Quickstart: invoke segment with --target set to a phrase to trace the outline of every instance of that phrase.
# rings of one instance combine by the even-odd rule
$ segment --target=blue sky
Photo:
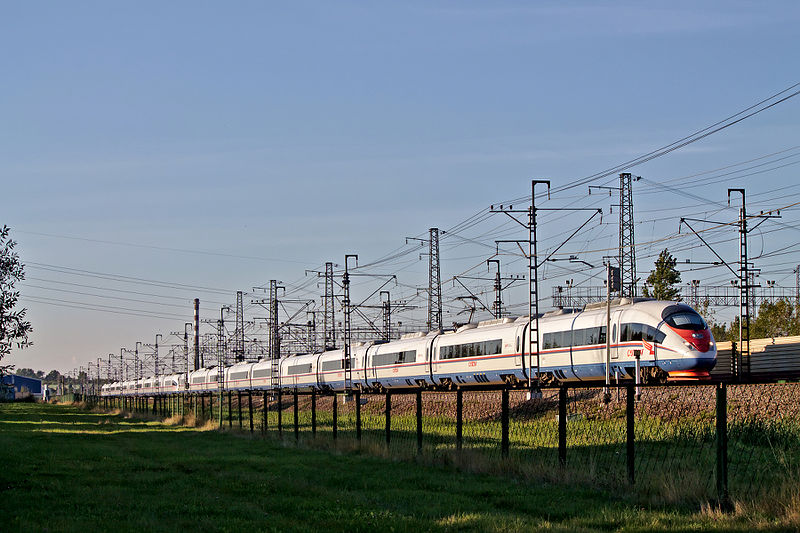
[[[450,228],[493,203],[527,195],[530,177],[548,177],[555,186],[608,168],[696,131],[797,82],[798,5],[794,2],[402,2],[269,2],[7,3],[0,18],[2,128],[0,132],[1,222],[11,226],[29,269],[23,291],[35,329],[34,346],[9,358],[18,365],[69,370],[89,360],[182,327],[182,322],[98,311],[98,304],[150,314],[165,310],[190,319],[192,292],[55,272],[50,266],[222,289],[231,293],[202,294],[205,316],[217,316],[220,302],[233,302],[234,294],[278,278],[288,283],[290,294],[309,296],[319,291],[304,278],[304,271],[357,252],[364,263],[404,246],[404,237],[421,235],[430,227]],[[656,183],[737,163],[798,146],[799,97],[672,154],[633,170]],[[637,238],[643,242],[675,233],[679,216],[696,216],[718,208],[641,183],[636,190]],[[797,167],[711,183],[701,177],[675,182],[697,194],[724,203],[726,186],[746,186],[754,210],[792,204],[795,184]],[[493,238],[512,238],[513,229],[495,218],[460,235],[484,243],[472,246],[454,236],[442,249],[443,279],[471,269],[492,255]],[[604,206],[604,223],[581,235],[567,252],[583,253],[616,243],[615,214],[607,215],[608,203],[580,188],[552,199],[553,205]],[[412,297],[411,287],[425,285],[426,264],[414,253],[376,270],[401,272],[397,297]],[[791,251],[760,263],[766,277],[792,286],[789,264],[800,259]],[[777,250],[798,240],[794,229],[753,236],[755,249]],[[543,220],[543,247],[582,220]],[[545,274],[551,285],[566,276],[588,285],[596,272],[563,272],[553,265]],[[650,269],[656,244],[641,249],[639,272]],[[710,283],[727,283],[724,272],[698,272]],[[735,234],[720,237],[722,249],[735,255]],[[510,271],[525,272],[518,258],[508,257]],[[155,306],[161,296],[186,309]],[[684,255],[707,259],[701,250],[689,248]],[[796,224],[796,212],[788,210],[783,222]],[[79,292],[107,295],[102,300]]]

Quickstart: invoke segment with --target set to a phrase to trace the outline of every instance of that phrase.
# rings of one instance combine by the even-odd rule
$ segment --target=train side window
[[[607,334],[606,326],[601,326],[599,329],[599,334],[598,343],[600,344],[604,344],[607,342],[606,339],[606,332]]]
[[[666,334],[651,326],[645,324],[645,340],[650,342],[663,343],[666,337]]]
[[[552,349],[555,348],[559,348],[560,346],[561,333],[559,332],[549,333],[550,338],[550,342],[548,343],[548,347]]]
[[[516,352],[519,352],[520,350],[520,339],[519,335],[516,339]]]
[[[615,323],[612,328],[612,342],[617,342],[617,326]]]
[[[562,347],[566,347],[567,348],[571,346],[572,346],[572,330],[567,330],[562,332],[562,338],[561,343]]]

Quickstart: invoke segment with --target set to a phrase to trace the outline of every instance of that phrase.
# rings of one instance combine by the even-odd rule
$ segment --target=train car
[[[250,379],[252,388],[264,390],[272,388],[272,360],[267,359],[263,359],[252,365],[252,367]]]
[[[190,373],[190,392],[203,392],[218,391],[219,369],[215,366],[213,367],[200,369]]]
[[[344,366],[344,349],[326,351],[318,356],[317,389],[340,391],[347,389],[347,378]],[[367,343],[359,342],[350,345],[350,387],[365,390],[369,388],[367,363],[368,359],[368,354],[374,346],[384,344],[382,341]]]
[[[251,387],[251,372],[253,367],[253,363],[238,363],[225,369],[224,380],[224,388],[234,390],[249,390]]]
[[[317,373],[316,377],[317,383],[317,388],[321,390],[335,390],[335,386],[339,383],[344,384],[345,378],[343,365],[344,353],[344,349],[335,349],[326,351],[318,355],[317,364]]]
[[[610,374],[623,378],[639,378],[644,381],[664,381],[668,379],[707,379],[716,359],[716,347],[707,324],[695,310],[684,304],[646,299],[620,299],[612,304],[610,320],[611,327],[609,367]],[[589,304],[580,312],[546,314],[540,321],[540,352],[538,369],[544,381],[604,380],[606,370],[606,328],[607,312],[605,303]],[[530,365],[535,369],[535,356]]]
[[[601,379],[605,377],[606,345],[606,314],[604,306],[602,312],[586,311],[559,310],[545,313],[540,320],[539,351],[538,365],[535,357],[530,359],[530,366],[534,374],[538,370],[540,378],[546,382],[557,381],[566,382],[587,379]],[[524,348],[527,348],[527,329],[525,333],[526,341]],[[611,374],[616,369],[612,365]]]
[[[193,371],[188,374],[188,392],[200,392],[204,390],[207,370],[208,369],[198,369]]]
[[[429,362],[432,344],[440,332],[436,331],[426,334],[422,332],[407,334],[398,340],[374,345],[367,353],[365,384],[369,389],[392,389],[407,388],[433,385],[430,373]]]
[[[138,393],[142,395],[150,396],[158,393],[158,383],[157,379],[153,376],[149,376],[141,379],[141,386]]]
[[[286,357],[281,360],[280,369],[281,380],[280,387],[305,391],[309,391],[318,388],[317,377],[317,363],[320,358],[320,354],[312,353]]]
[[[462,326],[454,332],[438,336],[433,343],[433,357],[431,363],[431,379],[435,384],[450,387],[463,385],[517,383],[526,379],[520,348],[522,343],[522,335],[528,320],[518,323],[508,317]]]
[[[717,353],[716,344],[705,320],[691,307],[683,303],[667,302],[651,300],[621,309],[617,333],[612,325],[612,342],[617,342],[617,354],[611,353],[620,360],[635,358],[637,350],[642,347],[640,358],[646,357],[650,368],[667,373],[670,379],[708,379],[710,370],[715,366]]]
[[[162,376],[159,377],[159,386],[161,394],[172,394],[185,391],[186,379],[185,374],[182,373],[178,374],[174,374]]]

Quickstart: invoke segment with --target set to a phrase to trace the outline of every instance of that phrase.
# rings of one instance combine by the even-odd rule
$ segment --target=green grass
[[[31,404],[0,404],[0,531],[236,531],[414,531],[561,531],[790,530],[800,524],[793,513],[771,518],[747,509],[730,515],[688,508],[645,508],[626,499],[625,493],[542,483],[528,483],[492,476],[466,473],[451,467],[384,459],[356,451],[300,449],[274,440],[172,425],[111,414],[83,411],[74,406]]]
[[[626,425],[624,409],[600,410],[597,402],[587,402],[580,407],[586,412],[569,419],[567,430],[567,471],[558,468],[558,423],[552,410],[532,416],[520,416],[510,422],[510,461],[501,458],[500,443],[501,425],[494,404],[480,410],[479,416],[465,417],[463,431],[463,447],[480,466],[474,470],[510,473],[517,477],[557,481],[566,473],[572,480],[615,487],[627,479],[626,452]],[[702,411],[667,417],[654,416],[646,411],[637,413],[635,427],[635,486],[624,489],[636,494],[641,502],[665,501],[696,505],[715,498],[716,437],[713,417]],[[787,503],[794,497],[800,476],[800,423],[797,419],[740,421],[729,424],[729,488],[734,499],[755,503],[768,500]],[[423,408],[423,453],[434,461],[464,464],[455,453],[456,424],[451,412],[434,413]],[[416,455],[416,419],[406,403],[405,408],[393,409],[391,456],[406,459]],[[362,442],[375,448],[383,445],[385,438],[384,402],[381,396],[372,396],[361,414]],[[339,403],[338,441],[354,440],[357,431],[354,402]],[[332,435],[332,411],[328,397],[317,401],[317,446]],[[308,443],[311,433],[311,416],[308,397],[300,397],[298,417],[300,440]],[[289,397],[284,403],[283,415],[284,437],[293,438],[293,412]],[[270,409],[268,426],[273,434],[278,426],[277,413],[274,402]],[[256,404],[254,418],[256,431],[260,431],[263,418],[261,407]],[[233,406],[233,428],[239,427],[235,396]],[[223,410],[224,428],[228,427],[226,402]],[[244,428],[248,426],[247,405],[243,411]]]

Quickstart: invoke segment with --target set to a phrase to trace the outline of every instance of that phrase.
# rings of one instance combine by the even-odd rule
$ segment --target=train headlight
[[[692,350],[696,350],[695,346],[690,342],[688,341],[684,341],[684,345],[689,349]]]

